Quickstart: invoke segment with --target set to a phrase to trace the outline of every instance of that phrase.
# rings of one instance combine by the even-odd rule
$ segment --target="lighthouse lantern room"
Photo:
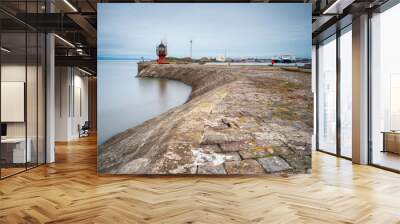
[[[160,64],[166,64],[167,49],[167,45],[165,44],[161,41],[161,43],[156,47],[156,51],[158,58],[157,63]]]

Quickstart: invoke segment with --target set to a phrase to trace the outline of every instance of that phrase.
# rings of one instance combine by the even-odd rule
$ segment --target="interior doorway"
[[[55,140],[57,142],[67,142],[80,139],[96,133],[96,91],[97,81],[95,76],[78,67],[74,67],[60,66],[55,69],[56,78],[55,81],[56,85],[55,92]]]

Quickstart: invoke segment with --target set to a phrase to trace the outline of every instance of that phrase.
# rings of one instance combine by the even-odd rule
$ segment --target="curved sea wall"
[[[140,64],[138,77],[155,78],[164,78],[182,81],[192,87],[192,92],[187,102],[139,125],[114,136],[98,148],[98,170],[102,173],[137,174],[254,174],[277,173],[306,173],[311,167],[311,139],[313,120],[313,111],[311,87],[311,75],[307,73],[288,71],[266,66],[227,66],[187,64],[182,65],[168,64]]]

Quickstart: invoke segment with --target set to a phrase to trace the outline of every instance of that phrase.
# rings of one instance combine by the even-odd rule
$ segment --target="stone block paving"
[[[313,120],[313,96],[311,90],[311,74],[280,71],[279,68],[260,67],[252,68],[239,66],[234,68],[219,66],[185,65],[150,65],[141,71],[140,76],[151,78],[167,78],[181,81],[192,86],[192,93],[188,102],[125,132],[118,135],[99,148],[100,170],[116,173],[161,174],[212,174],[216,175],[243,174],[247,175],[293,173],[307,173],[311,168],[311,139]],[[143,161],[139,167],[131,161]]]

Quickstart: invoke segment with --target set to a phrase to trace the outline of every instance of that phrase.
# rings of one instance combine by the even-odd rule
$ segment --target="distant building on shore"
[[[222,56],[217,56],[216,59],[216,61],[221,62],[225,62],[226,60],[225,56],[221,55]]]
[[[296,63],[296,57],[292,55],[280,55],[282,56],[277,56],[271,57],[271,61],[272,60],[276,63]]]

